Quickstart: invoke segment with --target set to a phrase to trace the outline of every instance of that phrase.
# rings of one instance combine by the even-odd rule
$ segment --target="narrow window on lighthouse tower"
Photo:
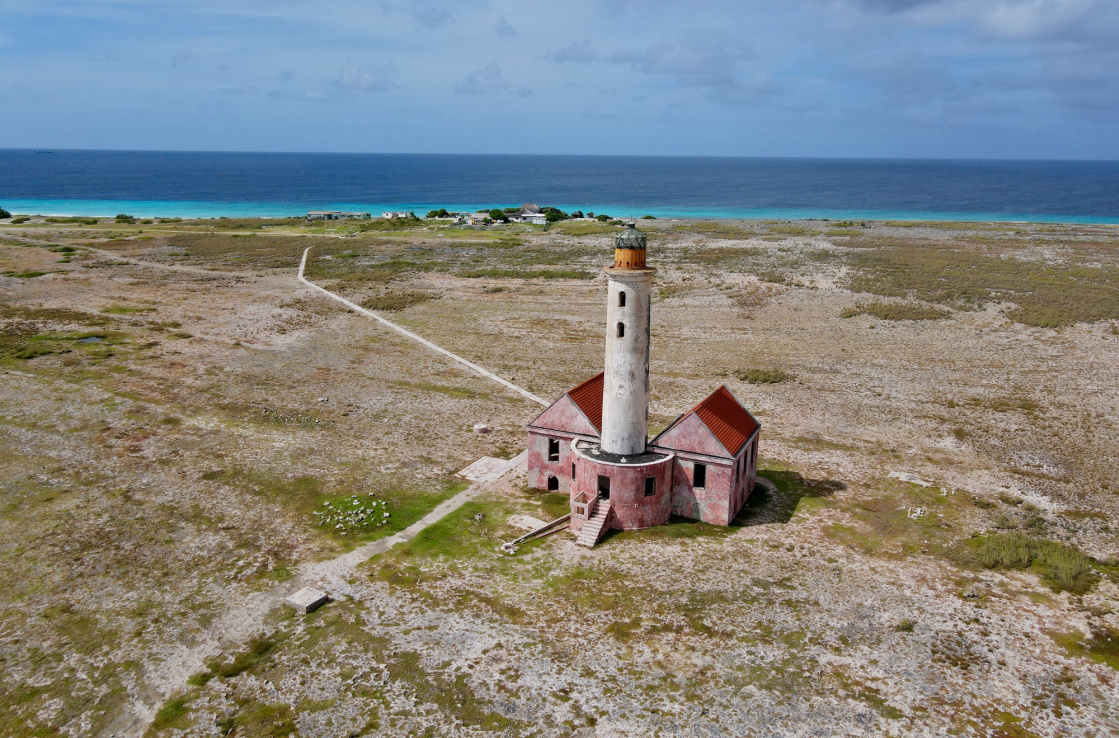
[[[618,307],[626,307],[626,291],[620,291],[618,298]]]
[[[625,328],[624,323],[617,323],[617,337],[620,338],[624,337],[625,332]]]

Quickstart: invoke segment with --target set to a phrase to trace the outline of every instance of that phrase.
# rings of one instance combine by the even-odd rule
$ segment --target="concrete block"
[[[319,590],[309,587],[305,587],[287,598],[284,603],[292,606],[298,611],[305,614],[315,610],[330,600],[329,596],[325,593]]]

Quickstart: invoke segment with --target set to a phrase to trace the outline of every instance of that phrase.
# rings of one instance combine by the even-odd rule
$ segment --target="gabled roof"
[[[596,437],[601,434],[604,375],[601,372],[563,395],[542,413],[529,423],[529,427],[571,433],[588,437]]]
[[[680,427],[693,415],[700,420],[705,427],[729,455],[735,456],[761,425],[743,406],[725,385],[718,388],[691,410],[678,418],[655,439],[651,445],[662,445],[658,443],[664,438],[666,448],[673,444],[672,436],[679,436],[674,430]],[[685,435],[695,431],[684,431]],[[695,450],[681,448],[677,450]]]
[[[724,384],[697,405],[693,410],[728,451],[734,455],[759,427],[759,423],[738,401]]]
[[[575,403],[597,430],[601,433],[602,425],[603,396],[604,388],[604,371],[596,375],[571,390],[567,394]]]

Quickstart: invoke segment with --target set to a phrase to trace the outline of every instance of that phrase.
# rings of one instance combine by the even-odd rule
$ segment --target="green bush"
[[[16,224],[20,224],[28,222],[31,218],[24,216],[22,217],[18,217],[12,219],[11,223]]]
[[[753,384],[772,384],[784,382],[795,378],[794,376],[778,369],[747,369],[734,371],[734,376],[740,380]]]
[[[5,219],[11,217],[11,213],[0,206],[0,219]]]
[[[982,541],[976,552],[979,563],[986,568],[1024,569],[1033,566],[1040,567],[1044,578],[1057,590],[1065,590],[1079,594],[1085,592],[1092,587],[1096,579],[1092,561],[1078,551],[1054,542],[1031,538],[1022,534],[1014,532],[992,536]]]

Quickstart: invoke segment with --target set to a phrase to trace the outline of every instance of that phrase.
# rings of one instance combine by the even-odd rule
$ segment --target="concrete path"
[[[254,593],[231,602],[205,633],[194,636],[194,644],[179,643],[145,674],[145,681],[155,693],[150,703],[132,702],[129,711],[110,727],[109,736],[142,736],[154,718],[156,712],[165,700],[183,688],[190,675],[206,670],[205,660],[218,654],[232,645],[245,642],[259,633],[267,614],[303,586],[314,585],[336,598],[350,590],[346,581],[358,566],[369,559],[413,538],[420,532],[476,497],[490,484],[525,463],[528,452],[523,452],[514,458],[494,467],[491,472],[441,504],[411,526],[391,536],[372,542],[329,560],[300,565],[298,574],[290,580],[262,592]]]
[[[327,561],[310,563],[300,567],[300,585],[319,583],[329,594],[332,587],[350,575],[356,567],[372,557],[387,551],[397,544],[410,540],[420,532],[476,497],[488,483],[498,480],[510,471],[525,463],[528,451],[522,451],[519,455],[508,461],[451,498],[442,503],[424,517],[404,530],[386,538],[378,540]]]
[[[339,302],[354,311],[372,318],[393,330],[437,352],[442,354],[467,367],[484,377],[496,382],[532,401],[544,407],[548,407],[550,403],[518,386],[475,364],[466,359],[455,354],[384,318],[379,315],[317,285],[305,278],[304,273],[309,252],[312,247],[308,247],[303,253],[298,272],[298,278],[302,283]]]

